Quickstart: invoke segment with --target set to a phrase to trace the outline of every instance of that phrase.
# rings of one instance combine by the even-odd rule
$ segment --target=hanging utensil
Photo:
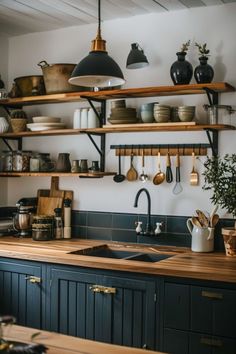
[[[145,163],[144,160],[144,149],[141,150],[142,160],[142,172],[140,176],[139,175],[139,179],[143,182],[146,182],[148,179],[149,178],[147,174],[145,173],[144,172]]]
[[[183,188],[180,182],[180,163],[179,152],[177,152],[176,159],[176,183],[173,189],[173,194],[177,195],[178,194],[182,192]]]
[[[160,156],[160,152],[159,150],[157,158],[158,160],[158,171],[154,177],[153,179],[153,183],[154,185],[158,185],[164,182],[165,178],[165,176],[164,172],[161,171],[161,163]]]
[[[199,175],[195,168],[195,153],[196,152],[192,151],[192,170],[190,174],[190,185],[195,186],[199,184]]]
[[[130,167],[126,174],[126,179],[129,181],[133,181],[137,180],[138,176],[138,174],[136,170],[133,165],[133,163],[134,155],[132,151],[130,158]]]
[[[113,178],[113,180],[117,183],[123,182],[125,180],[125,176],[121,173],[121,156],[120,151],[119,149],[118,158],[118,172]]]
[[[173,176],[171,166],[171,161],[169,153],[169,152],[168,150],[166,157],[166,182],[168,183],[172,183],[173,180]]]

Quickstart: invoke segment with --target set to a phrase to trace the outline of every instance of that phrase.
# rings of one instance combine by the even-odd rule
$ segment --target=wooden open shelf
[[[139,124],[128,124],[110,125],[105,128],[83,129],[65,129],[57,130],[39,131],[33,132],[29,131],[17,133],[1,133],[0,138],[12,139],[17,138],[43,136],[73,135],[83,134],[87,133],[94,134],[119,133],[124,132],[167,132],[192,131],[215,130],[219,131],[222,130],[235,130],[236,127],[229,125],[220,124],[210,125],[205,124],[203,125],[199,124],[193,125],[188,123],[184,124],[180,123],[179,125],[176,123],[172,125],[171,123],[164,124],[162,123],[141,123]]]
[[[205,88],[206,88],[218,93],[229,92],[235,91],[234,87],[227,83],[219,82],[221,83],[198,84],[178,85],[137,88],[133,88],[114,90],[104,90],[96,92],[87,91],[55,94],[47,95],[24,97],[17,98],[11,99],[4,99],[0,101],[0,105],[10,108],[25,106],[30,105],[34,105],[54,103],[58,103],[73,102],[83,100],[87,97],[92,99],[93,98],[100,100],[118,99],[125,98],[138,98],[147,97],[164,96],[202,94],[206,94]]]
[[[60,172],[0,172],[0,177],[23,177],[21,176],[30,177],[72,177],[91,178],[101,178],[107,176],[112,176],[116,174],[116,172],[104,172],[84,173],[80,173]]]

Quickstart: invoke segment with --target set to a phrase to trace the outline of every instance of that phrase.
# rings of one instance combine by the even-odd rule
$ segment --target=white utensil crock
[[[192,252],[212,252],[214,249],[214,228],[206,227],[198,227],[192,223],[192,219],[191,218],[187,220],[187,227],[192,237],[191,248]]]

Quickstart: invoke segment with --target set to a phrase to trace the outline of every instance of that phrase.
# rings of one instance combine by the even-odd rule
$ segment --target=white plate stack
[[[27,128],[32,131],[41,131],[48,130],[61,129],[65,128],[65,124],[63,123],[61,123],[61,118],[55,117],[43,116],[40,116],[36,117],[32,117],[32,119],[33,123],[31,123],[27,124]]]

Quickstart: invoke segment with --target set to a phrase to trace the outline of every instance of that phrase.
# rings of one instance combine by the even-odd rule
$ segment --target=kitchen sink
[[[164,254],[146,253],[134,251],[126,250],[118,250],[105,245],[103,246],[95,247],[82,250],[78,250],[70,252],[69,254],[79,255],[90,256],[106,258],[121,259],[138,261],[147,262],[157,262],[168,258],[174,256],[169,254]]]

